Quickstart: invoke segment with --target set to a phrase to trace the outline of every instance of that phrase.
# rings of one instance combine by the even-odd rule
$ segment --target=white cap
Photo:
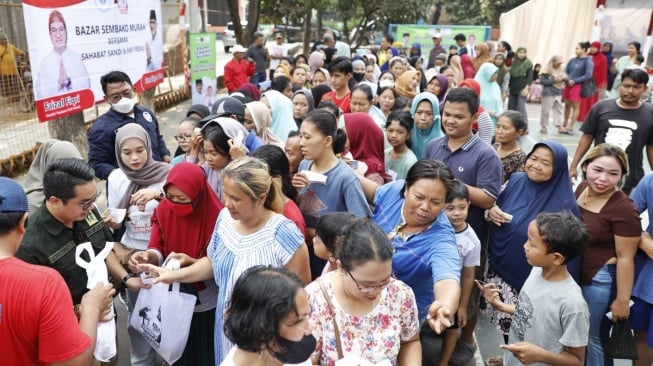
[[[231,52],[233,54],[239,52],[245,53],[248,50],[242,46],[238,44],[234,45]]]
[[[441,38],[441,33],[433,33],[432,36],[432,38],[437,38],[441,39],[442,37]]]
[[[437,76],[437,71],[433,68],[429,68],[431,69],[426,70],[425,75],[426,82],[428,83],[434,78]]]

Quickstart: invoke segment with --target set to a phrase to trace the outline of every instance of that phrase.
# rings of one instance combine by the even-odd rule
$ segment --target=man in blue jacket
[[[115,131],[128,123],[138,123],[149,133],[152,147],[152,156],[154,160],[159,161],[170,162],[170,153],[166,146],[162,135],[160,131],[158,122],[153,112],[142,106],[136,105],[137,97],[133,89],[133,85],[128,75],[120,71],[112,71],[101,77],[101,85],[105,95],[104,100],[111,105],[111,109],[96,120],[88,135],[89,143],[89,164],[95,171],[96,177],[106,180],[110,173],[118,167],[115,149]]]

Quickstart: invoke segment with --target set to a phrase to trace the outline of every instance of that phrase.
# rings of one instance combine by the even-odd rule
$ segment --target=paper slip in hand
[[[308,170],[304,170],[300,173],[304,174],[311,184],[312,183],[317,183],[326,184],[327,182],[327,176],[322,174],[318,173]]]
[[[111,217],[112,221],[116,222],[117,223],[121,223],[124,221],[127,211],[126,209],[112,208],[107,208],[102,214],[103,217]]]
[[[610,320],[612,320],[613,316],[612,312],[610,311],[605,314],[605,316]],[[634,301],[633,300],[629,300],[629,307],[632,307],[634,305]]]
[[[395,181],[397,178],[397,172],[391,169],[388,169],[387,171],[387,175],[392,179],[390,180]]]

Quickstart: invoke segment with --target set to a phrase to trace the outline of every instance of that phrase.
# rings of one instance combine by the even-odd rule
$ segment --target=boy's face
[[[445,101],[442,119],[442,125],[446,134],[450,138],[463,138],[472,135],[472,125],[475,115],[471,114],[468,103],[464,102],[457,102]]]
[[[466,226],[466,221],[468,213],[468,209],[470,205],[469,201],[463,198],[455,198],[452,202],[446,203],[445,208],[445,212],[449,220],[453,227],[456,232],[462,231]]]
[[[351,74],[346,74],[342,72],[338,71],[337,71],[331,74],[331,83],[334,90],[338,91],[343,89],[348,86],[348,81],[351,77]]]
[[[548,267],[554,264],[555,253],[547,253],[547,247],[539,231],[536,220],[532,220],[529,224],[527,232],[528,234],[527,240],[524,246],[525,255],[528,263],[535,267]]]

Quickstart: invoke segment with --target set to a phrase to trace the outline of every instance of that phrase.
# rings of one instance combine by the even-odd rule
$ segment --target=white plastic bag
[[[102,250],[96,255],[90,242],[80,244],[76,246],[76,264],[85,269],[87,274],[87,289],[93,289],[99,283],[108,284],[108,273],[105,261],[106,257],[110,254],[114,244],[113,242],[107,242]],[[104,322],[98,323],[94,356],[95,359],[102,362],[107,362],[116,355],[117,351],[116,340],[116,322],[112,320],[114,312],[113,305],[110,314]],[[89,262],[80,256],[86,251]]]
[[[172,364],[178,360],[182,355],[187,342],[194,308],[196,303],[196,296],[179,292],[179,282],[171,285],[160,283],[154,285],[149,289],[140,289],[138,297],[131,316],[130,323],[159,354],[167,363]],[[179,270],[179,262],[175,260],[168,260],[165,267],[169,269]]]

